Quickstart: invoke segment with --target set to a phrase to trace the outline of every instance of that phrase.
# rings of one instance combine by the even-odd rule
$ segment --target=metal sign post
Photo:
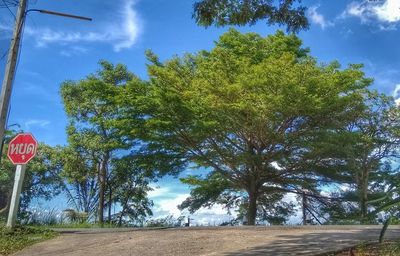
[[[19,207],[20,197],[22,187],[25,174],[26,165],[24,164],[18,164],[16,167],[16,171],[15,175],[13,191],[12,195],[10,208],[7,223],[6,227],[10,228],[14,228],[15,226],[18,211]]]

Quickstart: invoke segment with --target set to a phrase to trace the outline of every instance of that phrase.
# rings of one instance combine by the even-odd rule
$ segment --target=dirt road
[[[321,253],[348,247],[357,244],[361,241],[377,240],[381,226],[311,226],[309,227],[230,227],[208,228],[184,228],[157,230],[134,230],[130,229],[118,230],[113,229],[93,230],[63,230],[62,234],[55,239],[34,245],[16,254],[20,256],[39,256],[55,255],[90,256],[115,255],[128,256],[132,255],[145,256],[164,256],[177,255],[181,256],[188,255],[192,256],[201,255],[223,255],[227,256],[246,255],[269,255],[273,256],[288,255],[317,255]],[[400,226],[392,226],[387,233],[387,238],[400,238]]]

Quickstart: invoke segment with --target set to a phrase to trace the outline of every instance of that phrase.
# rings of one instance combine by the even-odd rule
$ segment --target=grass
[[[57,233],[51,230],[43,228],[32,227],[22,226],[16,227],[15,229],[11,230],[5,227],[3,223],[0,223],[0,255],[8,255],[24,248],[35,243],[39,242],[56,237]]]
[[[346,256],[350,255],[359,256],[399,256],[400,254],[400,241],[386,241],[383,243],[361,244],[358,246],[350,250],[346,250],[336,254],[332,254],[330,255],[341,256]]]

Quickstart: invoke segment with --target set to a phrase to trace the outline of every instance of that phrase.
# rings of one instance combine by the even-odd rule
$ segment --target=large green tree
[[[125,109],[135,106],[141,110],[143,138],[147,142],[142,146],[149,153],[163,157],[167,166],[172,158],[179,159],[174,163],[182,165],[192,163],[208,168],[219,174],[227,185],[219,192],[224,193],[226,189],[244,192],[247,196],[247,218],[249,224],[255,224],[258,203],[262,197],[288,191],[293,186],[303,186],[302,178],[309,163],[304,160],[309,146],[306,142],[321,135],[322,131],[328,131],[343,125],[363,103],[363,92],[372,80],[365,78],[360,65],[351,65],[345,69],[341,69],[339,63],[320,64],[310,55],[308,49],[302,47],[300,39],[293,35],[286,36],[282,31],[264,38],[254,33],[242,34],[232,29],[218,39],[213,50],[173,58],[164,62],[159,61],[155,54],[147,53],[151,62],[148,66],[150,81],[147,85],[147,90],[128,89],[124,94],[127,99]],[[299,165],[295,165],[295,159],[299,159]]]

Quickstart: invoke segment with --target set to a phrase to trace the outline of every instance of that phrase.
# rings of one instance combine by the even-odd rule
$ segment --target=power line
[[[10,1],[2,0],[2,2],[0,2],[0,8],[7,8],[14,7],[18,6],[18,2],[14,2]]]
[[[8,52],[8,50],[5,50],[4,54],[0,57],[0,61],[2,61],[6,56]]]
[[[16,20],[16,16],[15,15],[11,10],[9,6],[9,4],[7,4],[6,0],[2,0],[2,2],[3,2],[5,7],[7,8],[10,13],[14,18],[14,20]]]
[[[3,0],[1,4],[0,2],[0,8],[16,7],[18,4],[17,2],[13,2],[7,1],[4,0],[4,2]]]

